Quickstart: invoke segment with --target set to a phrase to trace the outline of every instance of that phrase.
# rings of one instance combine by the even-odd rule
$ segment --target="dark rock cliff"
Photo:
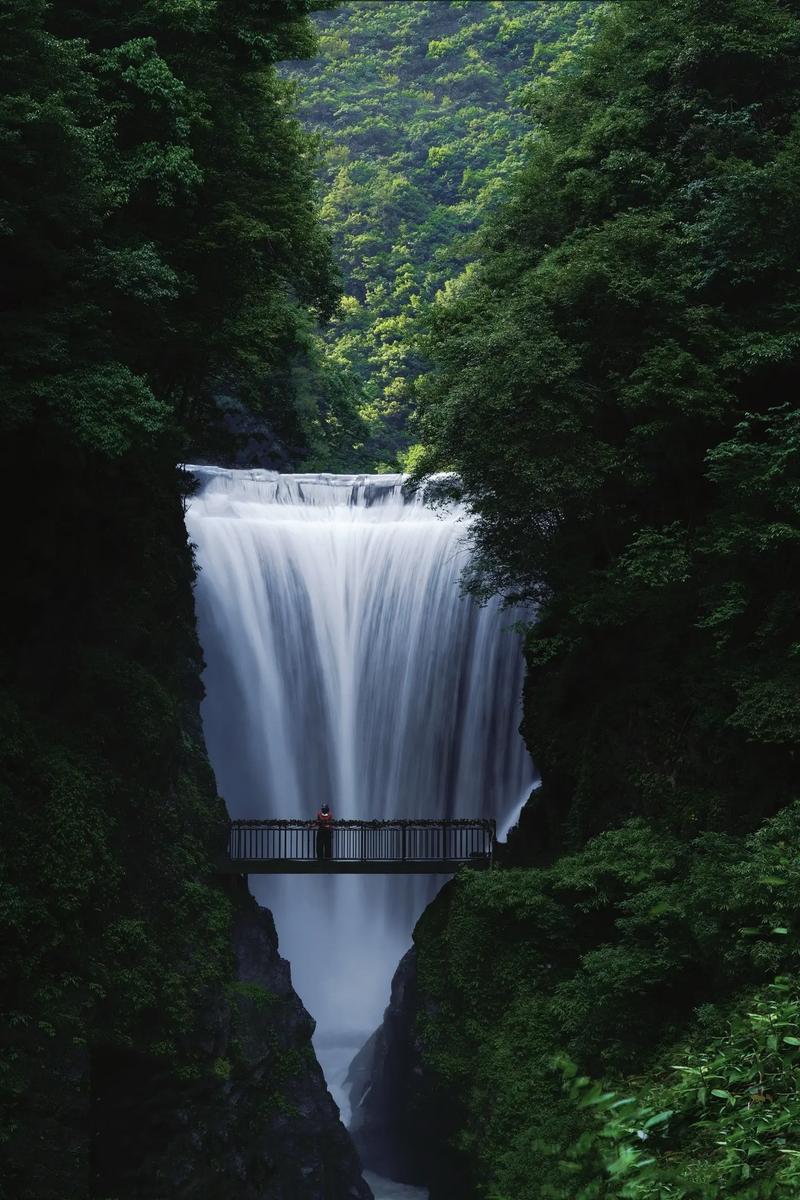
[[[417,981],[417,949],[412,947],[402,959],[392,980],[390,1001],[381,1024],[352,1061],[348,1075],[352,1113],[350,1131],[366,1167],[399,1182],[430,1187],[431,1200],[447,1200],[468,1195],[460,1164],[449,1151],[448,1142],[459,1117],[449,1099],[423,1064],[423,1049],[419,1031],[420,1004],[424,1010],[428,1002],[421,997]]]
[[[385,1011],[383,1022],[361,1049],[351,1064],[346,1082],[349,1086],[352,1113],[351,1133],[366,1166],[381,1174],[400,1182],[415,1184],[424,1182],[428,1147],[418,1141],[413,1115],[415,1086],[421,1073],[419,1046],[415,1026],[416,986],[416,953],[412,948],[402,959],[392,980],[390,1003]]]
[[[199,717],[202,660],[196,640],[192,599],[193,569],[180,500],[186,482],[168,461],[148,454],[119,466],[75,456],[44,434],[36,445],[20,438],[11,445],[6,481],[12,495],[26,495],[25,521],[11,523],[6,601],[9,616],[0,636],[0,797],[0,943],[0,1007],[5,1015],[0,1043],[0,1200],[232,1200],[368,1200],[356,1154],[328,1093],[310,1042],[313,1024],[293,990],[269,914],[259,910],[241,882],[218,877],[214,865],[225,846],[227,815],[208,764]]]
[[[303,432],[298,424],[288,419],[286,413],[273,415],[273,419],[257,413],[236,397],[218,393],[211,408],[207,426],[201,433],[197,433],[184,451],[187,461],[244,469],[263,469],[291,472],[309,455]],[[282,415],[284,420],[274,419]]]
[[[237,1200],[372,1200],[352,1142],[339,1117],[310,1043],[315,1024],[292,987],[289,964],[280,956],[274,922],[269,911],[259,907],[239,880],[234,884],[232,938],[235,960],[231,983],[208,994],[200,1015],[200,1030],[193,1049],[213,1068],[196,1079],[176,1083],[148,1054],[115,1051],[94,1063],[95,1166],[98,1182],[122,1186],[122,1195],[152,1200],[225,1200],[233,1194]]]
[[[236,1179],[236,1200],[370,1200],[372,1193],[362,1179],[358,1156],[329,1093],[310,1041],[315,1024],[292,987],[289,965],[279,954],[277,935],[271,914],[250,900],[240,903],[233,929],[237,979],[233,1001],[219,1014],[223,1056],[233,1043],[242,1074],[232,1074],[225,1086],[224,1125],[219,1129],[229,1181]],[[237,1147],[236,1123],[241,1124],[242,1111],[250,1112],[252,1136],[245,1158]]]

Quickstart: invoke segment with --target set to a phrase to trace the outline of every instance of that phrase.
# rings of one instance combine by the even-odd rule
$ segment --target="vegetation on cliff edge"
[[[714,1200],[723,1195],[749,1200],[789,1199],[797,1194],[800,1108],[795,1086],[800,1046],[800,955],[795,917],[800,900],[798,808],[791,805],[748,838],[709,832],[687,841],[634,820],[591,841],[580,853],[560,857],[551,867],[461,873],[426,912],[415,930],[420,997],[417,1027],[424,1048],[425,1082],[415,1079],[417,1121],[437,1139],[432,1196],[448,1197],[448,1180],[463,1180],[463,1193],[498,1200]]]
[[[540,853],[571,846],[636,812],[691,833],[710,828],[753,826],[796,794],[794,756],[800,733],[796,597],[800,584],[798,255],[800,232],[792,204],[800,179],[800,17],[795,4],[758,0],[645,2],[604,8],[591,41],[531,87],[528,102],[537,130],[510,199],[487,229],[481,264],[446,288],[431,312],[427,349],[434,367],[423,379],[421,405],[429,456],[420,469],[456,469],[477,519],[475,585],[535,602],[538,618],[527,639],[526,739],[544,780],[532,826]]]
[[[798,1190],[796,1070],[798,1046],[796,759],[800,734],[797,599],[800,583],[799,230],[793,202],[800,182],[800,13],[794,0],[647,0],[607,5],[596,15],[593,38],[531,86],[528,102],[536,130],[509,199],[487,226],[480,263],[445,288],[430,312],[426,350],[433,365],[419,387],[427,455],[419,470],[454,469],[477,519],[474,590],[502,592],[538,606],[528,637],[524,730],[543,780],[510,844],[510,861],[524,868],[461,877],[446,890],[418,926],[420,1031],[428,1077],[418,1103],[450,1149],[432,1194],[446,1197],[446,1172],[484,1200],[792,1198]]]
[[[12,0],[0,12],[3,277],[1,286],[4,485],[16,503],[7,523],[0,691],[3,714],[0,861],[0,939],[3,945],[0,1056],[0,1194],[13,1200],[77,1200],[84,1196],[147,1197],[190,1186],[208,1198],[228,1187],[210,1136],[227,1088],[215,1046],[237,1022],[224,987],[232,978],[231,897],[212,879],[213,859],[224,845],[225,810],[216,794],[198,723],[201,659],[194,630],[191,551],[186,543],[181,497],[187,485],[174,468],[186,445],[209,435],[217,395],[226,389],[263,408],[288,439],[304,440],[302,415],[274,384],[315,318],[330,311],[336,294],[326,239],[315,220],[309,143],[291,116],[273,61],[310,52],[309,3],[91,4]],[[256,1115],[247,1101],[230,1126],[227,1150],[243,1164]],[[197,1128],[211,1140],[199,1155]],[[279,1088],[282,1056],[273,1060]]]

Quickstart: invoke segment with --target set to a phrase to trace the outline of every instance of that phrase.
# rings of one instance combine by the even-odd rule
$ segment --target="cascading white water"
[[[512,615],[493,601],[481,608],[461,593],[459,580],[467,557],[465,514],[454,506],[442,515],[425,506],[420,496],[405,496],[402,476],[291,475],[197,467],[200,485],[186,515],[200,570],[196,593],[200,637],[207,663],[203,715],[207,743],[219,786],[233,818],[312,817],[323,800],[339,818],[495,816],[502,825],[531,789],[534,772],[518,731],[523,664]],[[349,1030],[354,1046],[378,1024],[388,997],[390,976],[409,943],[414,921],[443,881],[429,876],[250,877],[252,891],[275,914],[282,952],[291,962],[295,986],[317,1022],[319,1038]]]

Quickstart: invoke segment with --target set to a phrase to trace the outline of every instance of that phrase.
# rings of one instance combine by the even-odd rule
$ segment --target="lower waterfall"
[[[266,471],[194,467],[200,485],[187,510],[187,525],[200,569],[195,592],[199,631],[206,662],[203,722],[217,784],[233,818],[311,817],[325,800],[336,818],[495,816],[503,829],[532,788],[535,773],[519,733],[523,663],[513,615],[494,600],[482,607],[461,593],[460,577],[468,556],[466,514],[456,506],[434,512],[417,494],[405,495],[402,476],[280,475]],[[334,1045],[343,1063],[381,1020],[393,971],[407,948],[415,921],[444,880],[431,876],[251,876],[251,891],[275,916],[283,955],[290,960],[295,988],[317,1022],[316,1044],[335,1095]]]

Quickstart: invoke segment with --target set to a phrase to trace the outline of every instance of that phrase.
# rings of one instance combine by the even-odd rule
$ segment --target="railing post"
[[[360,828],[361,840],[361,848],[360,857],[362,861],[366,861],[366,851],[365,842],[366,828],[364,822],[362,822]]]
[[[406,858],[406,826],[404,823],[401,827],[401,858],[403,862]]]

